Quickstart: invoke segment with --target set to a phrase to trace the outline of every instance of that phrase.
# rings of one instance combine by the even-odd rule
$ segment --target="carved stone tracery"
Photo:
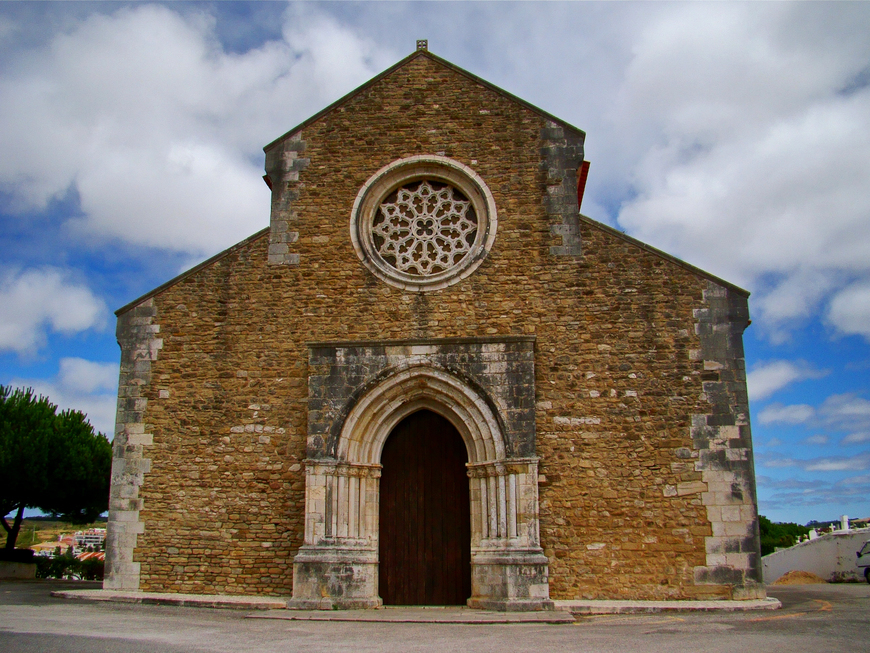
[[[477,231],[477,216],[471,203],[461,192],[450,185],[431,180],[422,180],[399,188],[386,198],[380,205],[372,226],[374,241],[377,251],[385,261],[401,272],[423,277],[449,270],[460,263],[472,250]]]

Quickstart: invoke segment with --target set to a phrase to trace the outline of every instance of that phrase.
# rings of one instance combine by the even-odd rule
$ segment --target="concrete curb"
[[[92,590],[64,590],[51,592],[51,596],[59,598],[105,602],[112,602],[193,607],[219,608],[245,610],[269,610],[286,609],[286,599],[271,597],[179,594],[169,593],[129,592],[100,589]]]
[[[602,600],[574,601],[554,601],[556,610],[566,611],[576,615],[611,614],[634,614],[672,612],[710,611],[729,612],[763,610],[773,610],[782,608],[781,602],[775,598],[769,597],[765,599],[749,600],[718,600],[700,601],[696,600],[650,601]]]

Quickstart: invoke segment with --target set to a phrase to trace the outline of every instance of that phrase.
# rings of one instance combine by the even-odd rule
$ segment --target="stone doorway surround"
[[[548,561],[540,546],[535,436],[534,337],[504,337],[413,341],[313,343],[309,347],[308,447],[306,465],[305,541],[294,560],[293,598],[288,605],[301,609],[370,608],[382,605],[378,592],[379,483],[381,451],[388,436],[403,418],[421,409],[431,410],[454,424],[467,447],[471,525],[472,595],[467,605],[478,608],[509,611],[552,609],[548,585]]]

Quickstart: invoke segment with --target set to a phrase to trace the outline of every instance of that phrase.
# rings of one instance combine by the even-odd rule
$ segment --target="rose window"
[[[497,217],[494,199],[485,182],[473,169],[459,162],[440,155],[417,155],[393,161],[372,175],[359,191],[351,212],[350,233],[353,246],[362,264],[379,279],[401,289],[422,292],[441,290],[464,279],[478,268],[493,246],[497,227]]]
[[[472,249],[477,231],[477,218],[472,204],[460,191],[449,185],[429,180],[404,185],[392,193],[380,204],[372,226],[373,239],[376,250],[383,260],[396,269],[407,274],[425,277],[448,270],[459,263]]]

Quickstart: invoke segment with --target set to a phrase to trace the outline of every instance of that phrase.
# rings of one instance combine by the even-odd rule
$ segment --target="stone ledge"
[[[532,612],[497,612],[459,607],[383,607],[379,609],[335,610],[287,610],[289,599],[270,597],[133,592],[93,589],[89,590],[64,590],[50,592],[53,597],[78,600],[248,610],[269,611],[268,615],[252,615],[261,618],[312,621],[391,622],[402,623],[455,623],[478,624],[513,623],[572,623],[575,615],[612,614],[631,614],[700,611],[716,611],[727,612],[780,609],[782,605],[778,599],[770,598],[760,600],[660,601],[599,600],[577,601],[552,601],[556,610]]]
[[[749,600],[707,600],[639,601],[619,600],[553,601],[556,611],[565,611],[575,615],[610,614],[628,614],[693,611],[713,611],[730,612],[756,610],[773,610],[782,608],[781,602],[774,598]]]
[[[158,605],[173,605],[181,607],[197,607],[248,610],[265,610],[286,609],[287,600],[283,598],[270,597],[220,595],[208,595],[122,591],[97,589],[93,590],[64,590],[51,592],[51,596],[59,598],[96,601],[147,604]]]

